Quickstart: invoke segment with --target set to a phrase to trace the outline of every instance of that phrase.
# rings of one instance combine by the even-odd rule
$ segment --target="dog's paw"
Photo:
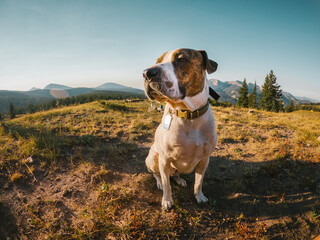
[[[202,192],[197,195],[195,195],[195,197],[197,201],[198,204],[203,203],[204,203],[208,202],[208,198],[206,198]]]
[[[169,211],[173,206],[173,202],[172,198],[168,199],[162,198],[162,209],[166,211]]]
[[[176,183],[180,186],[185,187],[187,187],[187,184],[185,180],[178,176],[174,176],[173,178]]]

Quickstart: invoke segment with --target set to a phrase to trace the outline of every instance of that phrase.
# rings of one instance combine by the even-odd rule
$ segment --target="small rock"
[[[319,141],[320,141],[320,136],[316,139]]]
[[[30,157],[26,159],[26,162],[31,163],[33,163],[33,159],[34,158]]]

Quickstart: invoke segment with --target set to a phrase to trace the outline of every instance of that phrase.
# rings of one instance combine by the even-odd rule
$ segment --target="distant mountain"
[[[302,102],[300,101],[294,96],[290,93],[283,91],[282,94],[282,99],[285,105],[289,105],[291,101],[292,100],[295,105],[298,104],[302,104]]]
[[[133,88],[125,86],[116,83],[108,82],[110,83],[106,83],[95,88],[95,90],[103,90],[120,91],[134,93],[140,94],[144,94],[144,91],[140,89]]]
[[[28,91],[31,91],[40,90],[40,88],[33,87]]]
[[[63,85],[51,83],[52,84],[50,84],[45,87],[44,86],[44,90],[64,90],[71,89],[71,87]]]
[[[128,93],[133,94],[144,95],[144,90],[129,87],[114,83],[107,83],[99,86],[95,88],[74,88],[64,85],[51,83],[43,89],[36,88],[32,88],[28,91],[14,91],[0,90],[0,113],[8,113],[10,102],[16,107],[23,107],[32,104],[34,105],[50,101],[50,100],[59,98],[60,96],[67,97],[65,96],[71,97],[85,94],[107,92],[127,95]]]
[[[309,102],[313,103],[317,103],[320,101],[311,98],[305,97],[295,97],[300,101],[306,101],[306,103]]]
[[[217,79],[213,79],[209,80],[209,86],[211,86],[221,97],[220,96],[220,101],[230,102],[230,103],[234,104],[236,103],[239,96],[239,91],[242,86],[243,82],[243,81],[238,80],[234,81],[221,81]],[[291,104],[290,103],[292,99],[294,103],[295,104],[305,104],[319,102],[319,101],[313,99],[305,98],[299,98],[294,96],[290,93],[283,91],[282,94],[282,98],[285,105]],[[250,83],[248,83],[248,89],[249,93],[252,93],[254,86],[254,84]],[[257,94],[259,98],[261,95],[261,89],[263,88],[257,85]]]

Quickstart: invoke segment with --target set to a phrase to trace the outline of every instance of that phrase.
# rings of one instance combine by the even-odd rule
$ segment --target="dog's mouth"
[[[149,79],[145,79],[144,84],[144,88],[146,96],[151,100],[163,101],[167,98],[162,94],[161,90],[161,87],[160,87],[153,83],[151,83]]]
[[[147,96],[150,100],[155,100],[160,102],[167,101],[179,102],[183,100],[185,98],[186,94],[186,90],[181,87],[177,87],[179,88],[178,92],[173,89],[168,87],[169,84],[165,82],[165,80],[154,81],[150,81],[150,80],[145,78],[144,85],[145,92]]]
[[[145,78],[144,85],[145,92],[147,96],[150,100],[155,100],[160,102],[165,101],[170,99],[170,97],[166,95],[166,91],[161,81],[152,81],[149,79]]]

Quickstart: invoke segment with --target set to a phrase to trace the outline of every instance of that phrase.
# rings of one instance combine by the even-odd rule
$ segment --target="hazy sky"
[[[311,97],[320,100],[320,0],[218,0],[204,1],[172,0],[168,1],[134,0],[0,0],[0,89],[15,90],[28,90],[32,87],[42,88],[51,83],[65,84],[74,87],[80,86],[91,87],[108,82],[114,82],[134,87],[143,88],[142,71],[154,63],[163,52],[180,47],[206,50],[210,58],[218,62],[219,66],[217,72],[209,76],[223,81],[247,79],[248,83],[256,81],[258,85],[262,85],[267,74],[272,68],[283,90],[288,91],[297,96]]]

